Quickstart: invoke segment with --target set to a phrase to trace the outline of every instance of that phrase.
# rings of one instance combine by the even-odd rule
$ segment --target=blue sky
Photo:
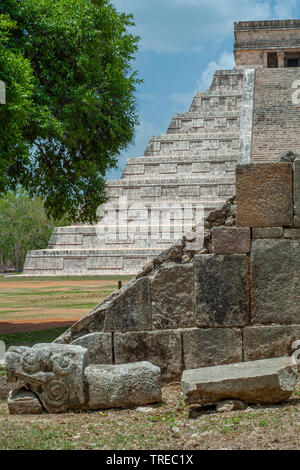
[[[137,94],[140,123],[134,141],[120,157],[118,169],[112,171],[107,175],[109,179],[119,179],[127,158],[142,156],[149,140],[152,135],[165,133],[173,114],[177,112],[184,112],[188,110],[195,92],[205,90],[209,87],[213,73],[217,69],[233,69],[233,21],[300,18],[300,2],[296,0],[276,0],[272,1],[254,0],[111,0],[114,6],[120,11],[127,13],[133,13],[136,25],[132,32],[141,37],[140,48],[136,57],[135,67],[144,82],[138,88]]]

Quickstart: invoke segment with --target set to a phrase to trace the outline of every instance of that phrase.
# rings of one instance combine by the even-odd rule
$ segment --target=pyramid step
[[[195,128],[204,129],[212,125],[211,121],[213,121],[213,127],[220,128],[218,127],[230,128],[231,121],[239,120],[240,116],[240,109],[233,111],[214,109],[214,108],[205,112],[201,111],[195,112],[190,112],[182,114],[174,114],[169,126],[167,133],[169,133],[169,129],[187,130],[190,128]]]
[[[234,160],[230,159],[226,160],[214,160],[212,161],[207,159],[199,162],[196,158],[192,161],[183,160],[179,161],[174,157],[165,157],[163,161],[157,158],[154,163],[152,158],[150,162],[146,161],[142,162],[127,162],[124,170],[122,179],[119,181],[123,182],[128,179],[141,179],[168,178],[176,175],[183,179],[190,177],[191,178],[199,176],[204,173],[210,173],[214,177],[221,173],[234,172],[236,164],[237,156],[235,156]],[[109,187],[111,185],[107,182]]]
[[[193,99],[189,112],[197,112],[202,111],[202,112],[214,110],[215,112],[226,111],[224,110],[231,111],[240,110],[242,99],[242,92],[235,93],[215,92],[208,93],[197,93]]]
[[[105,275],[109,274],[124,275],[133,275],[140,270],[142,266],[152,259],[156,255],[160,253],[161,249],[146,248],[140,249],[130,249],[123,248],[114,250],[102,249],[96,249],[84,250],[80,249],[64,250],[37,250],[28,252],[24,268],[24,274],[28,276],[51,276],[68,275],[72,276],[77,275]]]
[[[172,119],[166,134],[172,134],[183,133],[187,134],[192,133],[196,133],[200,134],[205,133],[234,132],[239,132],[240,124],[240,113],[222,113],[210,112],[210,116],[205,113],[200,113],[204,116],[194,117],[175,115]],[[198,113],[188,113],[194,115]]]
[[[204,151],[215,150],[219,150],[223,151],[228,150],[238,150],[239,146],[239,133],[238,130],[229,132],[217,133],[209,132],[201,134],[164,134],[157,136],[153,136],[150,140],[145,152],[145,156],[172,155],[172,154],[177,155],[195,155],[200,154]]]

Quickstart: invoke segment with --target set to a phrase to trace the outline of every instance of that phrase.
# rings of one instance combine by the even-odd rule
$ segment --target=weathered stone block
[[[71,342],[71,344],[81,346],[89,350],[90,362],[92,364],[112,364],[113,360],[112,359],[113,354],[112,351],[112,333],[101,333],[91,333],[83,336]]]
[[[95,365],[87,367],[85,371],[85,379],[87,384],[89,401],[88,402],[87,408],[94,409],[135,406],[161,401],[161,375],[159,367],[155,366],[148,362],[134,362],[136,363],[117,365],[106,365],[108,366]]]
[[[9,414],[38,414],[42,412],[43,408],[37,396],[33,392],[23,389],[19,390],[14,390],[9,393],[8,402]]]
[[[242,361],[242,334],[239,329],[219,328],[199,329],[196,328],[192,329],[185,329],[183,332],[183,345],[184,363],[185,369],[202,367]]]
[[[299,239],[300,237],[300,228],[298,229],[284,229],[283,238],[288,239]]]
[[[253,322],[267,324],[280,324],[289,323],[300,324],[300,282],[299,277],[300,255],[300,240],[266,240],[256,240],[252,243],[251,260],[251,276],[252,286],[251,301]]]
[[[115,292],[108,297],[103,302],[71,327],[71,335],[75,335],[79,332],[84,333],[89,333],[103,331],[107,332],[116,330],[121,331],[140,330],[151,329],[150,294],[150,283],[149,278],[145,276],[135,281],[134,280],[120,290]]]
[[[162,374],[162,378],[164,382],[180,378],[182,370],[182,356],[181,333],[179,330],[162,330],[164,331],[116,333],[114,335],[114,342],[115,362],[118,364],[146,360],[160,367]]]
[[[298,157],[294,162],[294,212],[295,216],[294,221],[294,226],[296,227],[300,227],[300,158]]]
[[[246,227],[221,227],[214,227],[212,232],[212,236],[213,250],[215,254],[220,254],[249,253],[251,248],[251,244],[250,229]]]
[[[87,349],[74,345],[67,345],[43,343],[34,345],[32,348],[24,346],[17,347],[11,346],[5,356],[5,362],[8,378],[10,381],[21,380],[30,391],[35,393],[43,406],[48,412],[59,412],[74,408],[79,408],[86,401],[84,386],[84,370],[89,362],[89,357]]]
[[[10,392],[13,390],[22,388],[24,384],[21,382],[8,382],[7,377],[5,374],[4,376],[0,377],[0,400],[7,400],[8,397]]]
[[[246,255],[197,255],[194,262],[195,270],[196,326],[242,326],[249,323],[249,303],[248,280],[248,263]]]
[[[294,341],[300,340],[300,325],[272,325],[266,326],[252,326],[244,328],[244,334],[243,338],[244,342],[244,352],[245,360],[255,360],[275,357],[290,356],[293,352],[292,345]]]
[[[258,227],[267,227],[290,226],[293,224],[293,180],[292,163],[251,163],[237,166],[236,171],[237,226]]]
[[[194,283],[194,268],[192,264],[181,265],[175,264],[161,267],[156,273],[151,283],[152,317],[153,325],[155,329],[179,328],[180,327],[195,326]]]
[[[182,388],[184,395],[184,399],[187,404],[202,404],[213,403],[227,399],[235,399],[250,403],[277,403],[287,399],[291,396],[297,383],[298,377],[298,370],[289,357],[269,359],[258,361],[246,362],[222,366],[209,367],[193,370],[184,370],[182,377]]]
[[[264,227],[260,228],[253,228],[252,231],[252,238],[254,239],[267,238],[281,238],[283,235],[283,228],[281,227]]]

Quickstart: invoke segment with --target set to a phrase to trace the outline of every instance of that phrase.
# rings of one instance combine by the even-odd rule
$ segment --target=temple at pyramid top
[[[233,70],[216,70],[209,91],[196,93],[189,109],[184,113],[176,113],[172,118],[166,133],[151,137],[143,155],[128,159],[122,176],[119,180],[107,181],[108,202],[103,208],[103,217],[98,225],[59,227],[54,230],[47,249],[31,251],[27,255],[24,271],[24,275],[79,275],[136,274],[142,266],[171,246],[194,226],[201,226],[200,220],[212,210],[225,203],[227,199],[235,194],[235,168],[237,163],[244,164],[255,162],[275,161],[282,152],[293,149],[300,153],[300,20],[256,21],[234,23],[235,43],[234,47],[235,65]],[[202,244],[195,248],[201,250]]]
[[[260,21],[238,22],[234,23],[234,34],[235,38],[234,51],[236,68],[256,67],[271,68],[300,67],[300,20],[274,20],[272,21]]]

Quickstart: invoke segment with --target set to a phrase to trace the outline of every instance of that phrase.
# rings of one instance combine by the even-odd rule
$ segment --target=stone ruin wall
[[[254,104],[253,125],[252,148],[252,161],[274,161],[279,153],[290,149],[294,149],[300,152],[300,121],[299,117],[300,109],[300,93],[296,92],[300,85],[300,68],[283,68],[281,69],[255,69],[255,76]]]
[[[293,341],[300,339],[300,156],[294,162],[254,163],[238,165],[236,172],[237,194],[219,209],[213,211],[205,221],[204,245],[202,250],[194,250],[191,244],[195,238],[195,230],[183,237],[182,241],[154,258],[128,285],[112,294],[59,338],[56,343],[71,343],[89,348],[91,363],[116,364],[145,360],[161,367],[163,381],[179,381],[183,370],[215,365],[290,355]]]

